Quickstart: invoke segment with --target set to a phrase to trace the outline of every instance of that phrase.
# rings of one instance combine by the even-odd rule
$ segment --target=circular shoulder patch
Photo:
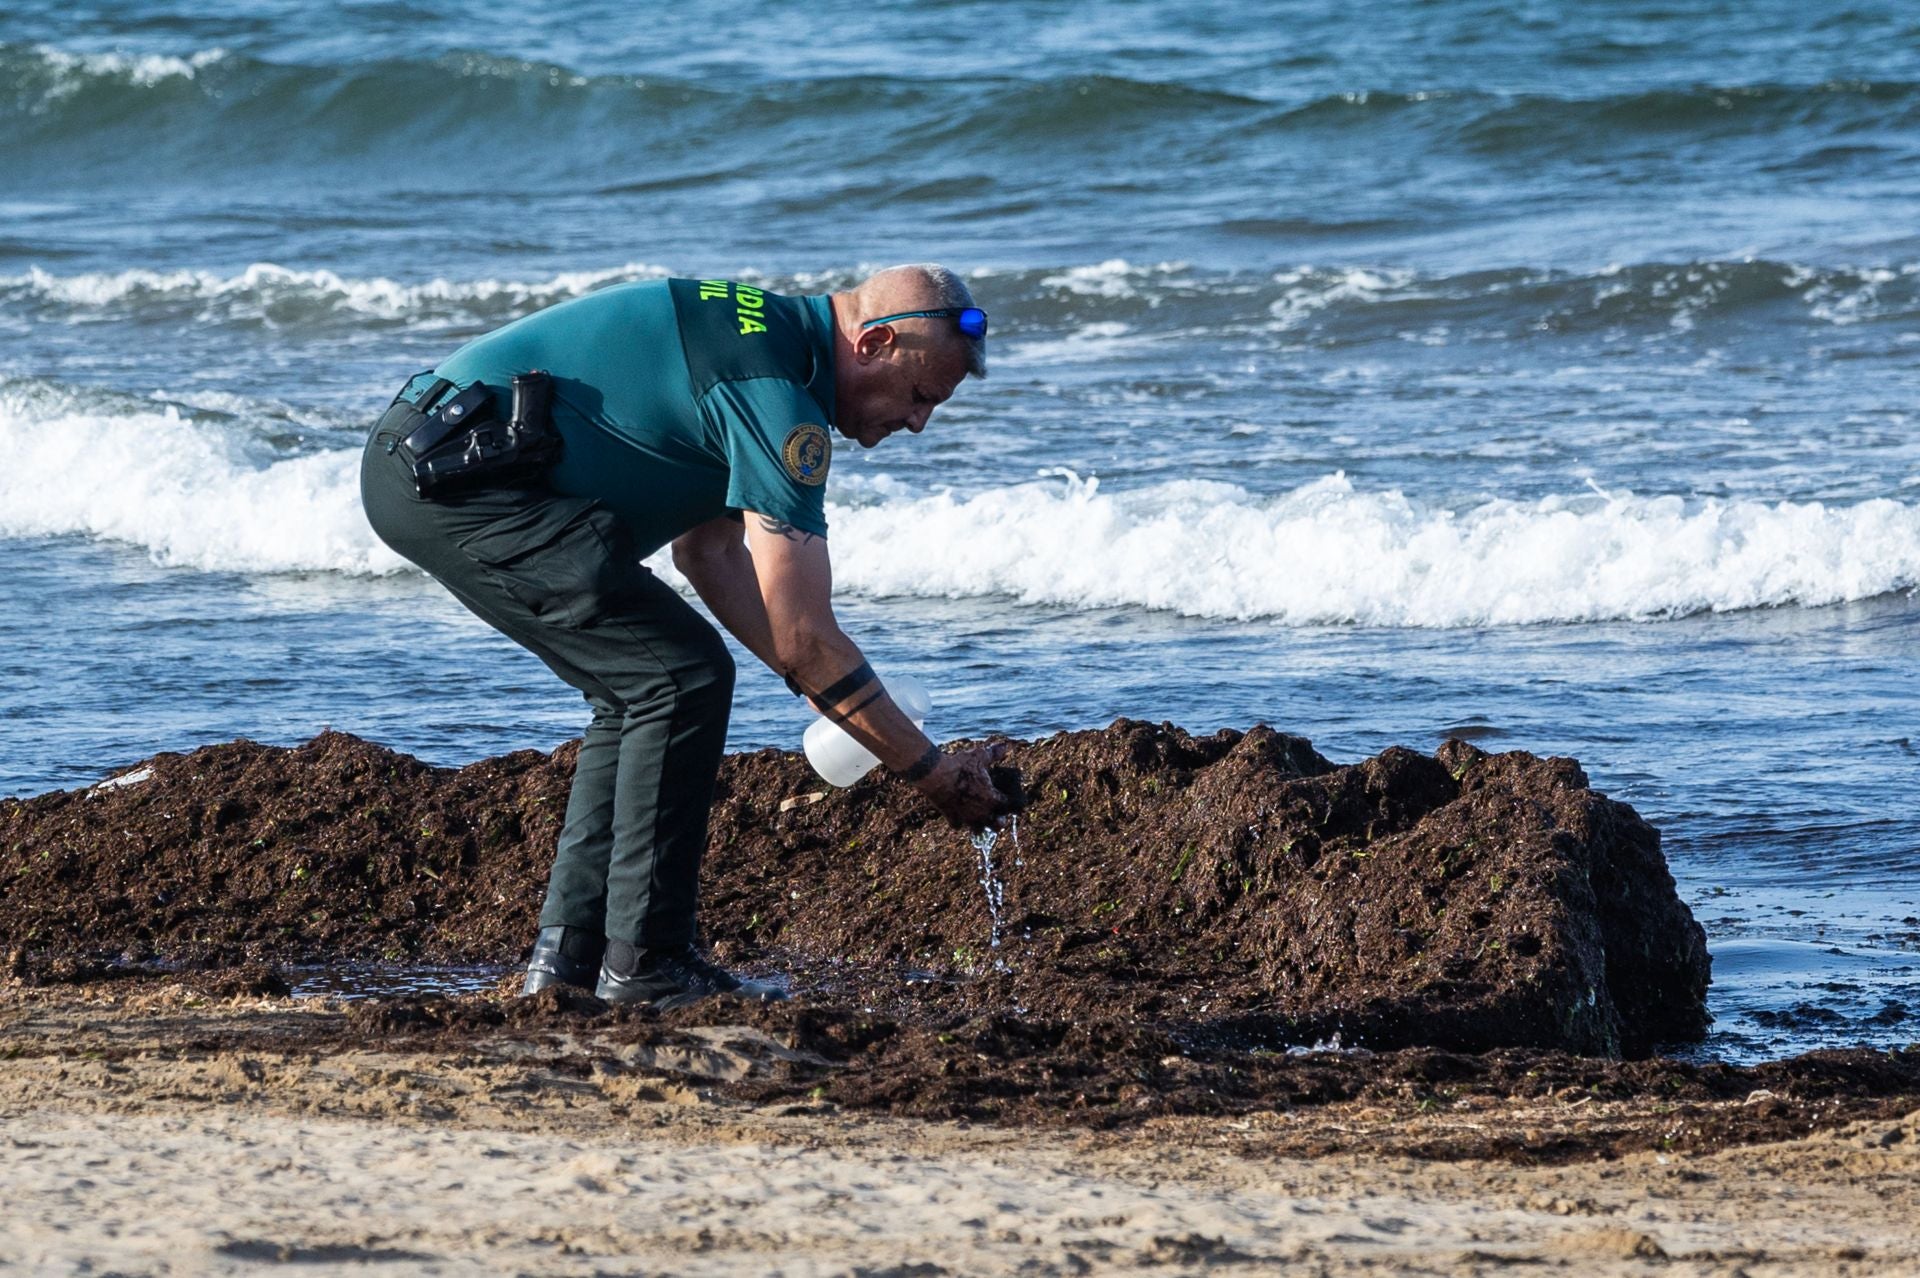
[[[811,486],[823,484],[826,480],[831,458],[831,440],[825,429],[818,424],[804,423],[794,427],[785,438],[782,450],[783,464],[790,477],[800,483]]]

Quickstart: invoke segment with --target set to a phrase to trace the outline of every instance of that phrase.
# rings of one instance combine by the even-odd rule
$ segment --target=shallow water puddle
[[[455,995],[492,989],[510,969],[495,965],[464,966],[448,965],[345,964],[289,968],[287,974],[294,998],[331,998],[348,1000],[441,994]]]
[[[1714,971],[1708,997],[1715,1024],[1702,1043],[1675,1046],[1672,1053],[1687,1059],[1750,1064],[1817,1049],[1862,1046],[1886,1048],[1915,1041],[1920,1030],[1920,955],[1909,949],[1758,937],[1710,940]]]

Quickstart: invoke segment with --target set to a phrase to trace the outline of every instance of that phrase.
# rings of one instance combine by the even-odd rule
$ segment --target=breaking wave
[[[1269,620],[1282,624],[1453,628],[1498,624],[1659,619],[1701,612],[1856,601],[1920,584],[1920,508],[1886,498],[1841,505],[1588,492],[1528,501],[1496,499],[1458,510],[1425,505],[1394,491],[1365,491],[1340,474],[1277,494],[1217,482],[1175,481],[1119,492],[1062,471],[1027,483],[968,493],[915,490],[889,478],[839,480],[830,510],[837,580],[844,590],[873,597],[991,597],[1070,609],[1145,608],[1204,618]],[[291,455],[246,428],[244,416],[209,421],[183,408],[35,396],[16,387],[0,391],[0,537],[75,535],[144,547],[158,563],[203,571],[392,574],[409,570],[368,529],[358,503],[357,447],[337,447]]]
[[[1668,332],[1754,317],[1831,328],[1920,317],[1920,263],[1838,268],[1772,260],[1713,260],[1615,265],[1587,273],[1521,268],[1438,275],[1396,268],[1298,266],[1267,272],[1206,270],[1178,262],[1140,263],[1114,261],[971,273],[974,290],[996,314],[996,332],[1015,339],[1083,330],[1100,337],[1128,331],[1261,335],[1287,341],[1362,341],[1413,330],[1451,330],[1487,337],[1616,330]],[[205,324],[290,328],[374,323],[402,327],[497,323],[609,285],[674,274],[668,264],[632,262],[529,279],[405,280],[257,263],[232,274],[200,270],[55,273],[39,267],[0,276],[0,309],[48,322],[112,319],[155,324]],[[779,291],[818,292],[850,287],[865,267],[795,275],[742,274]]]
[[[338,319],[361,324],[369,320],[427,325],[505,320],[614,284],[668,275],[663,267],[637,263],[590,271],[564,272],[543,279],[451,281],[440,277],[410,284],[384,277],[347,277],[328,270],[297,270],[270,263],[257,263],[231,275],[202,270],[155,271],[142,269],[57,275],[36,267],[23,274],[0,276],[0,305],[34,310],[41,318],[124,318],[148,322],[225,323],[283,326],[322,325]]]
[[[374,537],[359,504],[356,449],[335,449],[288,457],[242,423],[203,420],[173,404],[144,406],[129,397],[96,392],[64,393],[29,384],[0,388],[0,537],[74,534],[143,547],[157,563],[205,571],[260,572],[326,571],[365,575],[399,572],[407,565]]]

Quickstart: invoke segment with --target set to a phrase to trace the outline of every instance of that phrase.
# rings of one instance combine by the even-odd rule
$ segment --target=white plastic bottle
[[[807,728],[803,739],[804,753],[816,772],[831,785],[838,787],[851,786],[860,780],[879,763],[879,759],[857,742],[839,725],[824,717],[819,717]],[[923,728],[931,707],[930,695],[924,684],[912,675],[900,674],[882,682],[896,703],[915,725]]]

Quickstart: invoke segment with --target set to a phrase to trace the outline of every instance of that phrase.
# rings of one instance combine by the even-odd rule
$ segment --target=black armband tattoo
[[[878,679],[869,662],[863,661],[859,666],[819,693],[816,699],[818,703],[829,709],[838,705]]]
[[[910,783],[915,783],[929,775],[944,757],[938,745],[930,745],[927,751],[910,767],[894,774],[898,779]]]
[[[832,710],[826,711],[824,717],[837,725],[844,726],[851,718],[886,695],[885,688],[877,688],[862,700],[844,711]]]
[[[807,695],[804,689],[790,672],[783,672],[782,677],[785,685],[793,696],[805,698]]]

